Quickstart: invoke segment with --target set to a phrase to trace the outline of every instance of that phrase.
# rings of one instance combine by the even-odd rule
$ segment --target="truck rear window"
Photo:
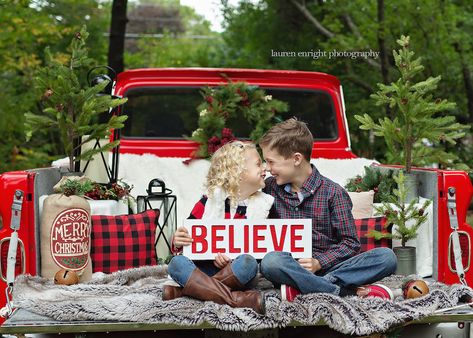
[[[129,117],[122,132],[123,137],[135,138],[180,139],[190,135],[197,128],[198,114],[196,108],[203,100],[198,87],[149,87],[130,89],[125,96],[129,98],[124,107],[124,111]],[[328,93],[321,91],[272,88],[265,88],[266,93],[289,104],[289,111],[282,114],[283,120],[294,116],[308,124],[316,140],[320,141],[337,139],[338,133],[336,117],[332,100]],[[235,118],[228,121],[228,127],[232,129],[238,138],[247,138],[252,128],[244,119]]]

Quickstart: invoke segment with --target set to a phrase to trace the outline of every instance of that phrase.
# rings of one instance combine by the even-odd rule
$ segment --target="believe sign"
[[[195,220],[185,220],[184,224],[193,240],[192,245],[184,246],[183,254],[193,260],[213,260],[218,253],[222,253],[233,259],[242,254],[249,254],[258,259],[263,258],[267,252],[282,251],[291,252],[294,258],[305,258],[312,257],[312,219],[275,219],[253,220],[241,219],[209,220]]]

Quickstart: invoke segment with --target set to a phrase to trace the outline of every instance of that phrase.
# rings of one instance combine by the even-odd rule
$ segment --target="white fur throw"
[[[179,298],[171,301],[162,301],[162,284],[168,282],[165,265],[124,270],[109,275],[95,274],[90,282],[70,286],[54,285],[50,279],[21,275],[16,280],[14,284],[13,302],[16,307],[61,321],[127,321],[132,322],[174,324],[189,326],[208,323],[221,330],[245,331],[272,328],[284,327],[295,321],[305,325],[316,325],[321,319],[331,328],[344,334],[367,335],[377,332],[384,332],[394,326],[432,314],[436,310],[457,305],[460,297],[464,295],[473,296],[473,290],[461,285],[447,286],[439,284],[430,285],[431,293],[424,297],[415,299],[388,301],[378,298],[339,297],[329,294],[309,294],[297,297],[294,302],[281,301],[279,291],[272,289],[266,289],[265,294],[267,314],[262,316],[247,308],[235,308],[210,302],[204,302],[186,297]],[[392,287],[399,286],[402,281],[401,276],[393,276],[382,281]],[[257,288],[265,289],[269,283],[263,279],[257,283]]]
[[[204,186],[205,179],[209,166],[209,161],[205,160],[194,160],[188,166],[182,162],[187,158],[158,157],[150,154],[139,155],[129,154],[121,154],[119,166],[119,178],[134,186],[133,195],[146,195],[146,189],[150,180],[154,178],[159,178],[163,180],[168,188],[172,189],[177,198],[178,203],[178,217],[177,224],[181,225],[183,220],[188,217],[193,207],[205,191]],[[378,162],[372,160],[361,158],[354,159],[315,159],[311,161],[319,171],[323,175],[343,186],[348,179],[360,174],[364,174],[364,167]]]

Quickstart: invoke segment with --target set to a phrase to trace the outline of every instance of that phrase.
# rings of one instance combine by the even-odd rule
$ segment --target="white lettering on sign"
[[[87,210],[76,208],[71,208],[63,211],[56,217],[52,224],[50,236],[51,254],[55,263],[62,268],[78,271],[84,268],[88,264],[90,237],[90,218]]]
[[[249,254],[258,259],[263,258],[266,253],[274,251],[282,251],[291,252],[294,258],[305,258],[312,257],[312,219],[275,219],[253,220],[242,219],[208,220],[194,220],[184,220],[184,225],[193,239],[193,244],[184,247],[183,254],[187,257],[194,260],[213,260],[218,253],[222,253],[233,259],[242,254]]]

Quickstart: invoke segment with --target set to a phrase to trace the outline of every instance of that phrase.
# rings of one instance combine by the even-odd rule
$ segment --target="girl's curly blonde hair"
[[[239,193],[239,188],[242,174],[246,171],[245,149],[256,149],[256,146],[252,143],[237,141],[232,141],[234,142],[227,143],[220,148],[212,155],[210,167],[207,175],[206,186],[209,195],[212,195],[216,188],[218,187],[224,190],[229,196],[232,207],[237,204]]]

